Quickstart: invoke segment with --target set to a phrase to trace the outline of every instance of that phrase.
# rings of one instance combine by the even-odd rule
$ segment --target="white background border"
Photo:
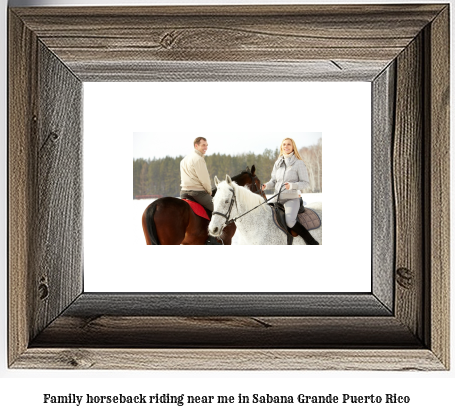
[[[84,291],[221,292],[371,292],[371,242],[371,203],[371,83],[322,82],[244,83],[90,83],[84,85]],[[132,163],[133,131],[168,131],[171,127],[173,132],[201,131],[182,148],[181,153],[189,153],[194,138],[200,135],[207,137],[209,147],[208,156],[217,151],[218,143],[203,131],[227,131],[247,133],[282,131],[323,131],[323,244],[319,246],[228,246],[224,247],[178,246],[146,246],[140,221],[143,214],[132,216]],[[264,183],[270,180],[271,171],[257,173]],[[355,225],[346,226],[346,218],[356,217]],[[277,133],[275,147],[284,138]],[[243,148],[234,148],[234,152],[241,152]]]

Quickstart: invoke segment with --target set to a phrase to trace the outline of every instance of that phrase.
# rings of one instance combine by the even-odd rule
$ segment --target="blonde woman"
[[[282,188],[279,198],[279,202],[284,205],[286,222],[287,226],[294,231],[304,239],[307,245],[318,245],[318,243],[304,227],[297,220],[297,216],[300,206],[300,192],[309,186],[309,182],[308,171],[299,153],[296,145],[293,139],[289,138],[285,138],[282,142],[280,148],[280,154],[273,168],[270,181],[262,185],[262,190],[274,189],[277,194]]]

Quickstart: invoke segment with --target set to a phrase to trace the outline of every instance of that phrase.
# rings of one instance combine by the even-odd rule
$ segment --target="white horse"
[[[214,209],[208,230],[211,235],[222,239],[222,234],[227,221],[239,217],[235,222],[240,236],[240,243],[246,245],[287,245],[287,237],[285,233],[275,225],[272,216],[272,208],[266,204],[261,196],[257,195],[238,185],[227,175],[225,181],[220,182],[216,176],[214,180],[217,187],[217,191],[213,199]],[[310,234],[322,245],[322,225],[317,229],[310,231]],[[317,202],[306,206],[316,211],[322,221],[322,202]],[[299,236],[294,238],[293,244],[298,245],[305,245],[303,238]]]

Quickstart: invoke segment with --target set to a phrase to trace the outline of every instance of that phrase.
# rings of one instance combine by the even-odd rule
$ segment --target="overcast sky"
[[[193,142],[196,137],[201,136],[206,137],[208,145],[207,157],[214,153],[228,154],[232,155],[245,152],[253,152],[257,154],[261,153],[267,148],[273,150],[278,147],[283,139],[288,137],[293,138],[299,148],[315,144],[319,138],[322,138],[322,132],[275,132],[261,133],[221,132],[199,131],[200,132],[174,133],[133,132],[133,158],[153,159],[153,157],[160,158],[167,156],[183,156],[189,153],[193,148]]]

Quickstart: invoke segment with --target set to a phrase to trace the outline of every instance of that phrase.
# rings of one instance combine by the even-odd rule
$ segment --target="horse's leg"
[[[235,223],[232,223],[225,227],[221,236],[224,245],[231,245],[232,243],[232,238],[236,231],[236,227]]]
[[[177,211],[170,207],[158,206],[156,210],[154,218],[157,231],[158,239],[162,245],[180,245],[185,237],[185,233],[189,223],[189,214],[190,208]]]

